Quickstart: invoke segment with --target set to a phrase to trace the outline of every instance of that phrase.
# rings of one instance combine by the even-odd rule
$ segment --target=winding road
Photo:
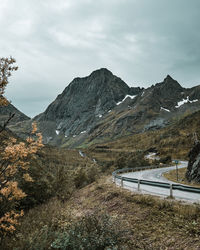
[[[135,172],[120,174],[124,177],[135,178],[141,180],[156,181],[161,182],[172,183],[176,183],[171,181],[170,181],[163,177],[163,173],[168,172],[176,168],[173,165],[172,167],[160,168],[156,169],[139,171]],[[140,187],[140,192],[152,194],[164,197],[168,197],[170,194],[170,190],[168,189],[141,184]],[[173,190],[173,195],[176,199],[185,200],[192,202],[200,202],[200,194],[182,191],[177,190]],[[123,187],[128,189],[131,190],[137,190],[138,186],[138,184],[136,183],[132,183],[125,181],[124,180]],[[178,168],[182,168],[187,167],[187,162],[185,161],[181,161],[178,166]],[[119,185],[121,180],[117,180],[117,184]]]

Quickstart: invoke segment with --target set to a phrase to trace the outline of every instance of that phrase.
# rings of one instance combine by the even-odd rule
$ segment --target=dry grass
[[[25,242],[32,240],[32,244],[36,244],[37,237],[35,232],[41,232],[44,227],[53,229],[55,231],[64,227],[73,220],[78,219],[87,214],[92,214],[97,210],[103,213],[105,212],[118,220],[118,227],[125,227],[129,237],[130,249],[199,249],[200,225],[200,205],[190,205],[165,199],[163,200],[152,196],[135,194],[117,187],[105,177],[95,183],[91,184],[84,188],[75,192],[73,196],[68,201],[63,203],[55,199],[44,205],[39,206],[29,211],[23,219],[15,240],[9,239],[9,247],[17,247],[24,250]],[[48,240],[44,243],[48,245],[52,240],[51,236],[48,236]]]

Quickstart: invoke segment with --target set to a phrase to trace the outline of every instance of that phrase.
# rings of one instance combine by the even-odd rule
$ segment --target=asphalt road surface
[[[171,183],[176,183],[171,181],[170,181],[163,177],[163,173],[170,171],[176,168],[173,166],[171,167],[161,168],[157,169],[147,170],[128,173],[121,174],[123,175],[121,176],[127,177],[134,178],[142,180],[155,181]],[[168,189],[158,187],[148,186],[150,185],[141,184],[140,187],[140,192],[152,194],[164,197],[168,197],[170,194],[170,190]],[[173,190],[173,195],[176,199],[185,200],[192,202],[200,202],[200,194],[176,190]],[[138,187],[138,183],[132,183],[125,181],[124,182],[124,188],[126,188],[130,190],[136,191]],[[178,166],[178,168],[182,168],[187,167],[187,162],[185,161],[181,161]],[[116,180],[116,184],[120,185],[120,180]]]

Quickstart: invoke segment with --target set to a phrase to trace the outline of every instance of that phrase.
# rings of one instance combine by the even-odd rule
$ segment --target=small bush
[[[88,215],[83,217],[82,219],[71,224],[67,231],[57,233],[57,239],[50,245],[54,249],[60,249],[65,250],[63,249],[74,250],[81,249],[86,250],[90,249],[94,250],[113,249],[125,249],[125,237],[124,239],[125,233],[120,229],[120,225],[116,219],[115,220],[111,217],[105,214],[96,214]]]
[[[48,226],[44,226],[39,230],[37,230],[31,235],[32,236],[25,239],[23,239],[23,246],[19,248],[15,248],[15,250],[29,249],[30,250],[41,250],[50,249],[49,244],[50,246],[50,241],[55,234]]]
[[[95,181],[99,175],[99,170],[97,166],[92,164],[90,165],[86,165],[84,169],[83,167],[78,167],[73,173],[73,181],[76,188],[81,188]]]
[[[114,163],[115,169],[128,168],[134,168],[138,167],[145,166],[149,165],[149,162],[145,159],[144,158],[144,152],[140,152],[139,151],[135,152],[121,152],[117,158],[116,159]]]

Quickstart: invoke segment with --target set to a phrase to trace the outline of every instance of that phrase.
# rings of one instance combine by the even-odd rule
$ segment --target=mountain
[[[3,125],[5,121],[6,122],[9,117],[10,114],[15,114],[13,118],[11,119],[9,123],[12,124],[16,124],[18,122],[26,121],[30,119],[30,118],[20,111],[14,106],[10,103],[6,106],[0,106],[0,125]]]
[[[168,75],[163,82],[157,83],[137,94],[137,96],[133,99],[128,98],[118,106],[117,106],[97,126],[89,132],[88,144],[93,141],[101,142],[106,139],[112,139],[123,136],[143,132],[149,130],[153,130],[162,128],[172,123],[172,121],[188,114],[200,110],[200,95],[199,86],[189,89],[183,88],[178,82]]]
[[[146,89],[138,87],[130,87],[120,78],[112,74],[109,70],[102,68],[91,73],[89,76],[81,78],[75,78],[53,102],[49,105],[45,111],[34,118],[43,134],[44,142],[65,147],[83,147],[92,144],[112,140],[121,137],[150,130],[154,130],[162,128],[170,124],[178,118],[194,112],[200,110],[200,86],[186,89],[181,86],[178,82],[168,75],[163,81],[152,86]],[[12,130],[18,133],[18,135],[25,136],[33,120],[22,122],[20,126],[12,126]]]
[[[123,81],[118,77],[112,74],[109,70],[102,68],[91,73],[88,77],[80,78],[75,78],[55,100],[48,107],[45,112],[34,118],[34,120],[38,122],[47,141],[52,140],[59,144],[61,137],[70,137],[74,138],[78,135],[83,135],[93,129],[105,115],[106,115],[127,95],[131,96],[136,95],[143,90],[140,88],[131,88]]]

